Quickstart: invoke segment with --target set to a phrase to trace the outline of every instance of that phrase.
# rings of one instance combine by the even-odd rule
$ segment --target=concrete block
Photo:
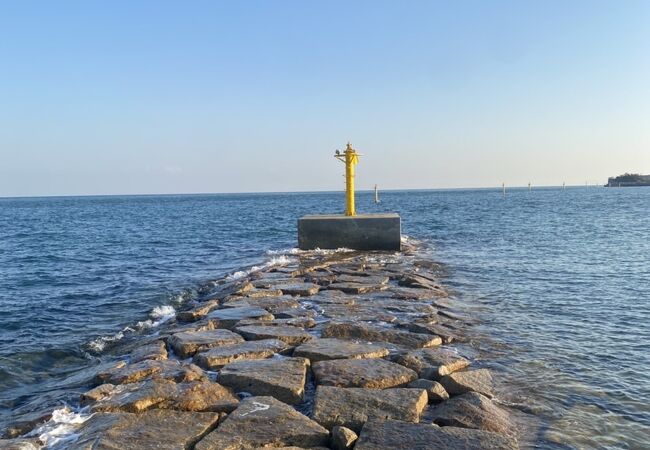
[[[324,249],[335,249],[343,247],[358,250],[401,250],[401,220],[399,215],[394,213],[386,214],[368,214],[352,216],[338,215],[309,215],[298,219],[298,244],[300,249],[309,250],[317,248]]]

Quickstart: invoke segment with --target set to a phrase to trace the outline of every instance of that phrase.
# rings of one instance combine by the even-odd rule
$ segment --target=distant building
[[[650,175],[646,175],[634,174],[627,173],[616,177],[610,177],[607,184],[604,186],[609,187],[618,187],[641,186],[650,186]]]

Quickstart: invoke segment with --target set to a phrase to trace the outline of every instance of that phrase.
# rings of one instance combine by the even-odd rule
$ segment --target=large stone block
[[[401,250],[401,220],[398,214],[390,213],[388,214],[367,214],[354,216],[336,215],[311,215],[302,217],[298,221],[298,243],[300,249],[307,250],[318,248],[325,249],[349,248],[359,250]]]

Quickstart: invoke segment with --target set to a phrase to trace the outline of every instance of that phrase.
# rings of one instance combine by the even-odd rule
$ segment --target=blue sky
[[[507,185],[551,185],[605,182],[607,177],[627,171],[650,172],[650,1],[235,1],[226,2],[110,1],[0,2],[0,196],[330,190],[343,188],[342,167],[331,155],[349,140],[365,156],[358,167],[357,187],[370,189],[376,182],[383,189],[469,187]]]

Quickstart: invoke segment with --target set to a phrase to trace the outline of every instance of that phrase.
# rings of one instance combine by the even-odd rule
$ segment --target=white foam
[[[170,318],[174,316],[176,312],[173,306],[169,305],[163,305],[153,308],[150,314],[151,318],[156,319]]]
[[[105,348],[107,344],[112,342],[122,340],[125,332],[121,331],[113,335],[107,336],[102,336],[95,339],[88,344],[90,349],[98,353],[102,352]]]
[[[238,271],[226,276],[226,280],[230,281],[234,281],[245,277],[255,272],[256,272],[273,267],[282,266],[286,266],[294,260],[286,255],[280,255],[272,258],[268,261],[261,265],[257,266],[252,266],[250,269]]]
[[[71,441],[78,439],[78,435],[76,432],[79,426],[92,416],[88,413],[76,412],[67,407],[53,410],[51,419],[29,434],[38,436],[39,440],[49,449],[65,449]]]

